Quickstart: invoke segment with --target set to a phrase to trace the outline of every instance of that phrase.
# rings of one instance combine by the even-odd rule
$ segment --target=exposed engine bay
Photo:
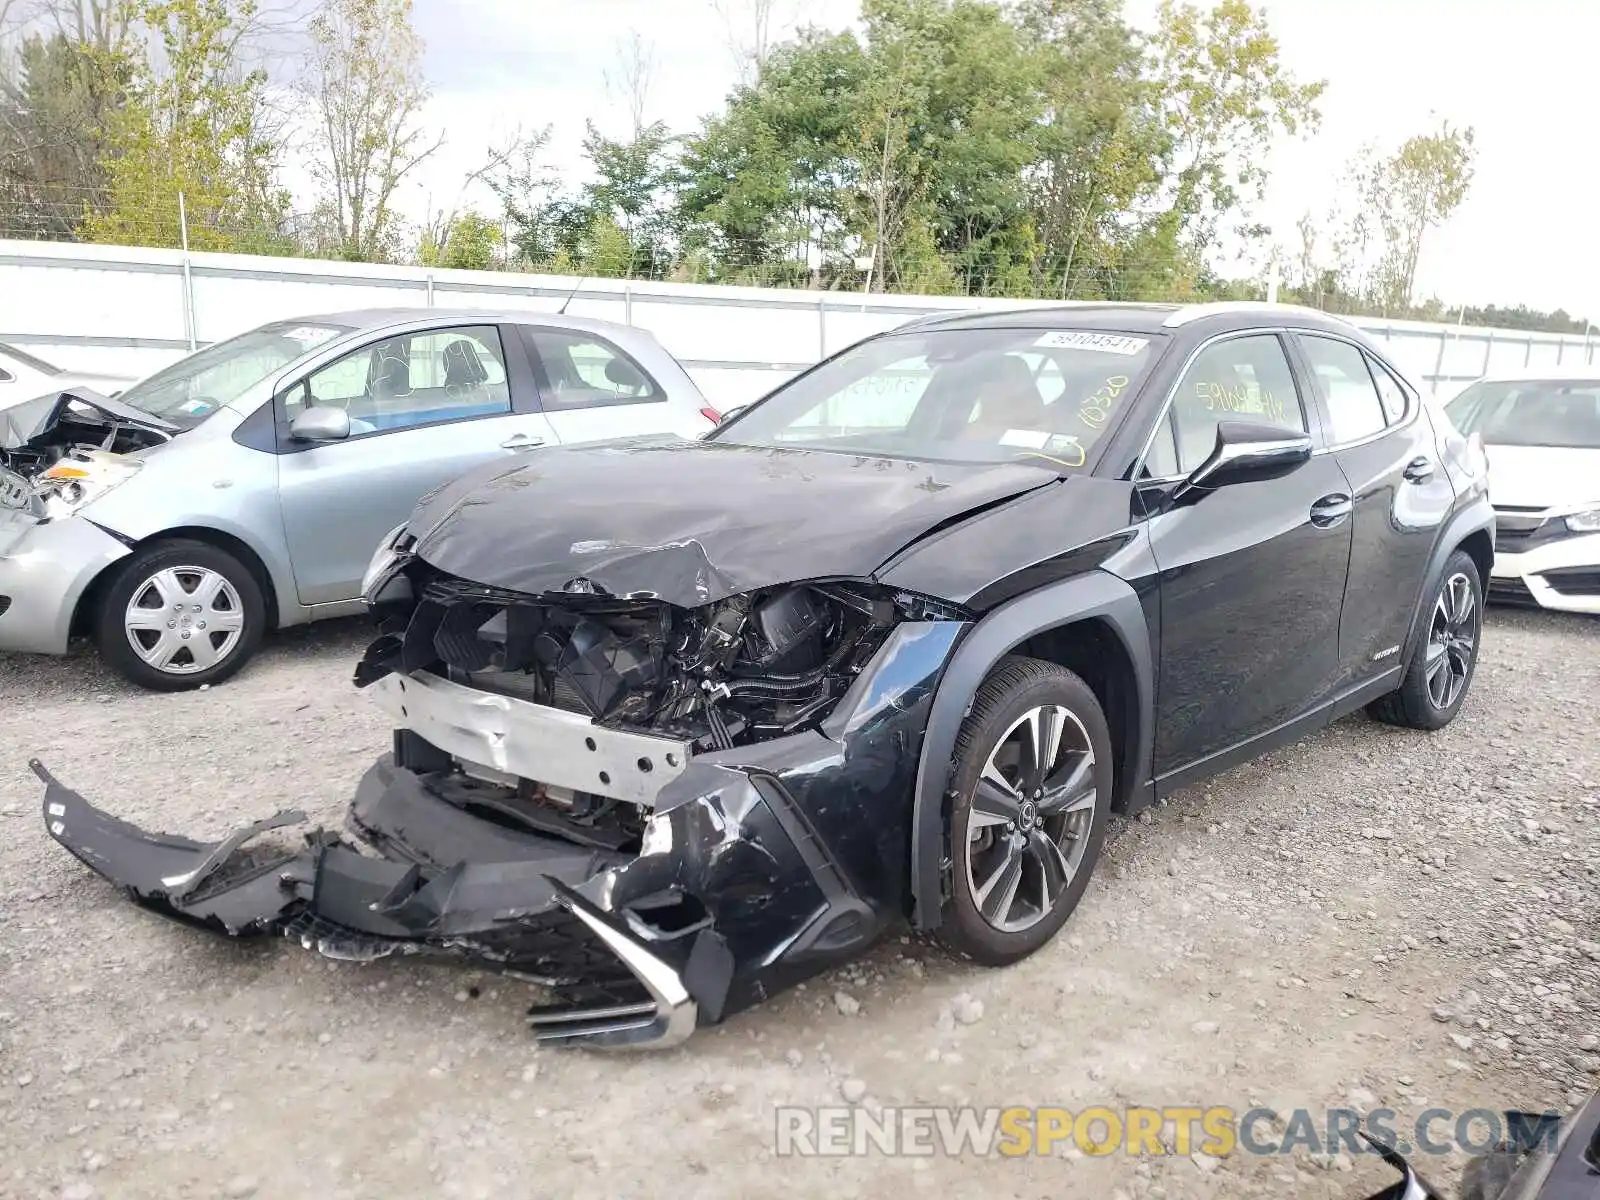
[[[87,461],[89,453],[124,455],[168,442],[175,430],[150,417],[105,398],[64,393],[19,405],[0,414],[0,466],[30,480],[73,456]]]
[[[527,597],[442,578],[425,585],[420,600],[392,634],[371,649],[356,682],[366,684],[388,670],[432,669],[457,683],[587,715],[602,723],[646,729],[692,741],[699,750],[720,749],[796,730],[812,719],[836,697],[901,614],[895,602],[843,584],[791,585],[689,611],[655,601],[632,601],[583,596]]]
[[[813,725],[830,711],[898,622],[950,616],[948,605],[869,584],[839,581],[782,585],[688,610],[656,600],[620,599],[579,591],[533,597],[459,580],[414,561],[374,597],[383,635],[371,646],[354,677],[364,688],[399,672],[405,695],[387,694],[402,729],[396,736],[396,762],[423,775],[434,794],[492,820],[563,836],[579,845],[635,850],[650,808],[647,796],[693,757],[789,735]],[[556,768],[562,755],[546,745],[540,779],[521,775],[510,760],[492,766],[428,741],[435,727],[459,730],[460,721],[424,725],[421,703],[447,686],[457,713],[467,695],[462,689],[574,714],[579,727],[600,731],[583,740],[603,765],[592,791],[578,788]],[[651,735],[613,753],[607,738]],[[526,745],[529,734],[507,728],[503,740]],[[644,790],[632,766],[653,774]]]

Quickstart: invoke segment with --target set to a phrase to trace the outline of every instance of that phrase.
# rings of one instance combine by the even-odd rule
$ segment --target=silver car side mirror
[[[351,419],[345,409],[329,406],[315,406],[306,409],[297,415],[290,424],[290,437],[300,441],[320,442],[337,441],[348,438],[352,432]]]

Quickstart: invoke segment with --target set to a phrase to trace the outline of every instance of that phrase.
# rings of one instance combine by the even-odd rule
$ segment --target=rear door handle
[[[1338,525],[1353,512],[1353,501],[1349,495],[1334,493],[1320,498],[1310,508],[1310,519],[1313,525],[1323,528],[1328,528]]]
[[[1425,482],[1433,476],[1434,466],[1431,460],[1425,456],[1418,456],[1409,462],[1403,473],[1406,480],[1415,483]]]
[[[501,447],[506,450],[515,451],[537,448],[545,444],[545,438],[527,434],[516,434],[501,443]]]

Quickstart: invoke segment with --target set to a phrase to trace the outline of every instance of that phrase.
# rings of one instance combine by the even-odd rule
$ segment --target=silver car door
[[[699,397],[670,396],[665,386],[637,358],[600,333],[529,324],[518,326],[532,355],[544,412],[564,444],[654,433],[673,433],[696,439],[714,427],[711,421],[698,410],[706,403]]]
[[[381,536],[405,520],[421,495],[487,461],[558,441],[550,424],[537,410],[530,370],[519,348],[507,356],[501,326],[486,324],[428,328],[380,338],[314,371],[279,396],[279,491],[286,537],[300,602],[309,605],[346,601],[358,596],[360,579]],[[348,416],[351,434],[335,440],[305,441],[292,434],[295,419],[312,409],[341,408]]]

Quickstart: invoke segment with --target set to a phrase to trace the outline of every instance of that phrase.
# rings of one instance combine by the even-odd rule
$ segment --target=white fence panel
[[[459,271],[195,253],[186,278],[184,255],[179,251],[0,240],[0,341],[16,343],[68,367],[143,375],[187,352],[191,336],[203,345],[273,319],[364,308],[441,307],[571,312],[648,328],[685,365],[712,403],[724,406],[750,401],[823,356],[923,313],[958,309],[1019,307],[1018,302],[947,297],[893,296]],[[1489,368],[1593,363],[1595,347],[1589,338],[1359,318],[1402,368],[1440,397],[1448,397]]]

